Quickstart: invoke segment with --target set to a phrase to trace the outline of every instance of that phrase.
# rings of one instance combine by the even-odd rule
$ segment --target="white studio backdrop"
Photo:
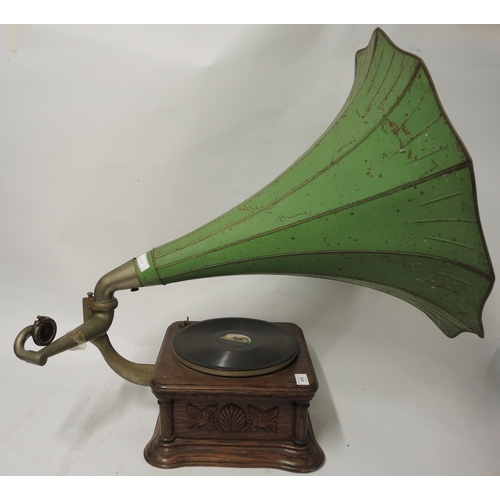
[[[0,473],[13,475],[289,475],[281,470],[208,468],[154,469],[143,460],[143,449],[152,434],[158,409],[150,390],[124,381],[109,369],[95,347],[55,356],[43,368],[23,363],[13,355],[12,344],[17,333],[41,314],[55,318],[61,335],[81,323],[81,300],[102,275],[128,260],[199,227],[247,198],[281,173],[321,135],[343,105],[354,78],[354,53],[367,45],[375,26],[102,26],[1,26],[4,43],[0,52],[1,152],[0,215],[2,291]],[[201,280],[116,294],[120,303],[109,336],[120,354],[136,362],[154,363],[167,326],[177,320],[237,316],[298,323],[305,333],[321,386],[309,409],[316,436],[326,455],[326,463],[315,475],[494,475],[500,473],[500,308],[496,287],[484,310],[485,340],[466,333],[450,341],[422,312],[394,298],[364,288],[326,280],[270,276],[241,276]],[[500,113],[500,28],[484,26],[390,26],[381,26],[396,45],[421,57],[426,63],[447,114],[473,158],[483,227],[494,267],[500,260],[500,239],[498,231],[498,117]]]

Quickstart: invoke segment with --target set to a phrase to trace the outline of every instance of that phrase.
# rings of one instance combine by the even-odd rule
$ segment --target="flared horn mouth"
[[[179,239],[153,249],[136,260],[137,274],[143,286],[232,274],[284,274],[328,278],[366,286],[392,295],[422,309],[449,338],[467,330],[483,337],[481,313],[494,281],[493,271],[482,232],[477,205],[472,160],[443,110],[427,69],[421,59],[396,47],[381,29],[376,29],[367,47],[357,52],[355,81],[346,103],[333,123],[311,148],[280,176],[261,191],[214,221]]]

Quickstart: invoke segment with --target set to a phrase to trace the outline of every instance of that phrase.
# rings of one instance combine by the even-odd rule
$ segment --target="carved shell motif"
[[[220,430],[228,432],[234,432],[246,430],[247,424],[248,424],[245,412],[242,408],[232,404],[223,407],[220,412],[217,421],[217,426]]]
[[[226,405],[217,413],[218,405],[211,405],[201,409],[188,403],[187,409],[190,419],[187,426],[192,429],[198,429],[215,430],[225,432],[231,432],[254,431],[261,429],[267,432],[277,432],[277,419],[279,411],[277,407],[265,411],[261,411],[257,408],[250,405],[247,406],[247,411],[236,405],[232,404]]]

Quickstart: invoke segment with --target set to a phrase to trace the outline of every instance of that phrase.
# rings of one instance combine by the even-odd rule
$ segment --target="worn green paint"
[[[420,59],[395,47],[381,30],[376,30],[368,46],[356,54],[356,74],[353,88],[342,110],[323,136],[295,163],[263,190],[214,221],[179,239],[147,252],[150,268],[143,272],[136,268],[139,279],[144,286],[199,278],[237,274],[286,274],[334,279],[362,285],[385,292],[409,302],[427,314],[447,336],[453,337],[466,330],[482,336],[481,310],[495,280],[479,222],[471,159],[443,111],[426,68]]]

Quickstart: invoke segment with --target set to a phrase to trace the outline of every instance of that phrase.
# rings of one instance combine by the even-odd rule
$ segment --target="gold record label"
[[[222,349],[223,352],[228,352],[245,351],[250,350],[258,346],[260,342],[254,338],[252,334],[247,332],[229,329],[215,333],[217,334],[211,338],[218,350]]]
[[[236,343],[245,344],[250,344],[251,342],[251,338],[246,335],[242,334],[230,333],[228,333],[224,335],[219,337],[219,340],[228,341]]]

